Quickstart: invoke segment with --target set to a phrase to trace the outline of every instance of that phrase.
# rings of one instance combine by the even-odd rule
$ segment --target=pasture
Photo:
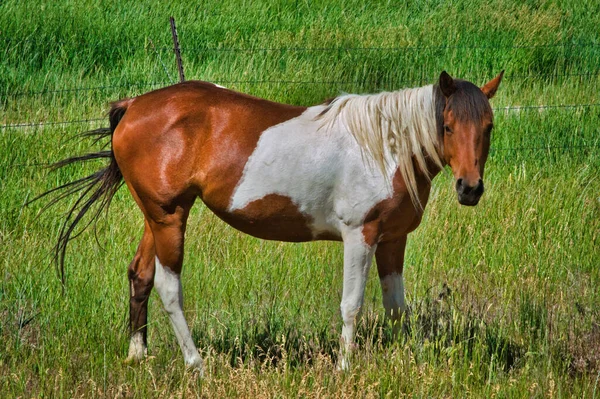
[[[0,397],[400,397],[600,397],[600,30],[600,3],[593,1],[428,1],[416,3],[337,1],[208,1],[190,6],[184,2],[119,4],[105,1],[56,2],[7,0],[0,3],[0,295]],[[44,200],[23,208],[24,203],[47,190],[99,169],[98,163],[50,172],[43,165],[98,147],[70,139],[74,134],[105,125],[108,102],[174,83],[177,78],[168,21],[170,15],[176,18],[187,79],[206,80],[271,100],[300,105],[316,104],[343,92],[366,93],[432,84],[442,70],[482,85],[504,68],[507,75],[492,103],[496,116],[490,157],[486,166],[486,192],[477,208],[459,206],[449,170],[436,177],[422,225],[409,236],[404,276],[410,312],[402,336],[392,340],[390,326],[384,324],[378,276],[372,267],[357,337],[360,346],[349,373],[335,371],[341,323],[342,248],[339,243],[290,244],[257,240],[233,230],[198,202],[189,219],[183,275],[186,318],[207,366],[205,380],[184,369],[180,351],[157,294],[150,296],[149,357],[139,365],[124,365],[128,342],[128,283],[126,271],[142,233],[144,219],[125,188],[121,189],[101,222],[71,242],[67,253],[64,291],[52,262],[53,248],[68,202],[40,214]]]

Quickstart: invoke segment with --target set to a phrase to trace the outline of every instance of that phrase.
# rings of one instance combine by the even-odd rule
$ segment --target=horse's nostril
[[[462,178],[458,178],[460,179],[457,179],[456,184],[456,190],[461,190],[463,188],[462,183],[463,183],[463,179]]]
[[[484,191],[484,184],[482,180],[483,179],[479,179],[477,186],[475,188],[475,193],[478,195],[482,195]]]
[[[484,185],[482,179],[478,179],[474,185],[470,185],[468,181],[462,178],[458,178],[456,181],[456,190],[459,195],[469,195],[478,197],[482,195],[484,191]]]

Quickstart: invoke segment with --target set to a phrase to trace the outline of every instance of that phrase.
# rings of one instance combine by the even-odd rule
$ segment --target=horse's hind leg
[[[173,213],[161,212],[155,212],[150,224],[153,233],[156,253],[154,285],[170,318],[175,334],[183,354],[186,365],[202,372],[203,366],[202,360],[192,339],[188,325],[183,312],[183,294],[180,276],[182,268],[184,249],[184,237],[187,219],[192,204],[175,206]]]
[[[146,221],[143,235],[134,258],[128,268],[128,276],[130,283],[130,328],[131,336],[127,360],[127,362],[135,362],[144,358],[147,353],[147,316],[148,300],[154,284],[155,261],[154,238],[151,229]]]
[[[386,318],[392,322],[394,334],[397,334],[400,326],[399,322],[406,308],[403,278],[403,273],[404,255],[406,243],[406,235],[400,239],[396,241],[380,243],[375,253],[382,291],[383,303],[385,310]]]

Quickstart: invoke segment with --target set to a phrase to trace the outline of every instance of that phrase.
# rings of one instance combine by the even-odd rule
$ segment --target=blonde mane
[[[387,179],[389,167],[398,167],[407,187],[411,199],[418,209],[422,209],[417,190],[416,167],[430,180],[427,161],[431,159],[438,167],[443,167],[436,124],[435,104],[432,85],[424,87],[370,95],[343,95],[333,100],[319,116],[323,127],[331,127],[338,120],[354,137],[364,153],[368,154],[367,158],[373,161]],[[396,164],[389,165],[390,160]]]

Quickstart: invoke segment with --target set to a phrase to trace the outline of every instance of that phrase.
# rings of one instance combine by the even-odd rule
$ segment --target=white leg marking
[[[174,331],[183,354],[186,365],[198,369],[201,373],[203,370],[203,363],[201,358],[192,339],[187,322],[183,313],[183,296],[180,276],[162,265],[156,256],[156,264],[154,285],[161,298],[164,307],[170,318]]]
[[[386,276],[380,280],[382,290],[383,302],[386,318],[390,319],[393,323],[400,320],[406,308],[404,287],[403,280],[403,275],[395,272]],[[397,324],[394,324],[394,332],[396,332],[399,327]]]
[[[355,323],[363,303],[365,287],[373,256],[376,246],[369,247],[364,241],[361,228],[343,231],[344,249],[344,260],[343,289],[341,305],[341,311],[343,322],[341,341],[340,360],[338,365],[338,369],[347,370],[349,367],[349,356],[354,348]]]
[[[128,355],[126,362],[137,362],[142,360],[147,354],[147,348],[144,344],[142,332],[138,331],[131,336],[129,348]]]

